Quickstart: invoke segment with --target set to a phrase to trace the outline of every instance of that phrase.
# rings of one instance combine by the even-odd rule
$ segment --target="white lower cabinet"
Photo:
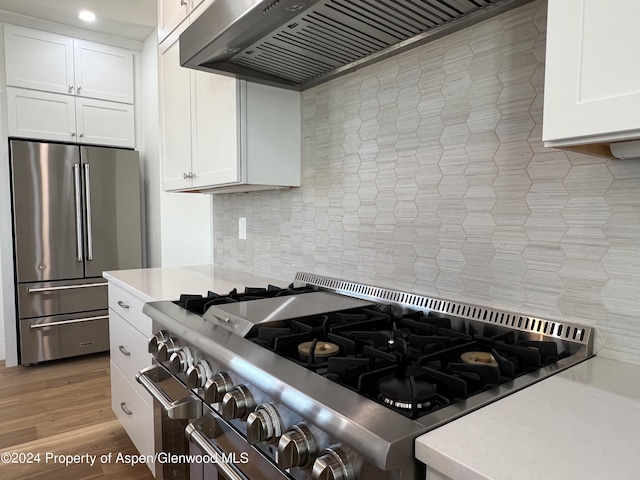
[[[9,136],[26,138],[133,148],[135,143],[134,105],[32,90],[7,86],[8,130]]]
[[[112,310],[110,310],[110,328],[109,326],[111,359],[147,402],[151,404],[153,400],[150,394],[146,391],[142,385],[135,381],[135,375],[142,369],[151,365],[151,356],[147,351],[147,338]]]
[[[111,389],[112,409],[141,455],[152,456],[155,452],[155,447],[153,431],[153,407],[146,402],[136,389],[132,388],[128,378],[116,365],[112,359],[111,364]],[[155,465],[152,461],[146,464],[155,476]]]
[[[109,323],[111,366],[111,386],[112,408],[141,455],[151,455],[156,454],[153,402],[151,395],[134,379],[137,372],[151,365],[152,359],[147,349],[147,339],[151,336],[152,320],[141,312],[144,301],[125,288],[109,282]],[[155,476],[155,464],[150,462],[148,466]]]

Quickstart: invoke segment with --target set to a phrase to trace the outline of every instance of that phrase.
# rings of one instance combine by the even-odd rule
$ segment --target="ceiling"
[[[144,41],[151,33],[157,25],[156,5],[158,0],[11,0],[0,0],[0,10],[6,11],[99,32],[139,41]],[[78,19],[78,13],[82,10],[89,10],[95,12],[97,19],[91,24]]]

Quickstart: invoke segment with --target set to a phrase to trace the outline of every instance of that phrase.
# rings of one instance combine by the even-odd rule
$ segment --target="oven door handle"
[[[189,440],[195,444],[207,455],[215,462],[215,468],[230,480],[249,480],[245,476],[236,471],[230,464],[219,460],[225,458],[224,452],[216,446],[210,443],[210,442],[206,435],[201,431],[197,422],[188,424],[185,430],[185,434]]]
[[[163,375],[169,375],[157,365],[153,365],[138,372],[135,377],[138,382],[145,388],[154,399],[158,401],[166,412],[169,418],[176,419],[186,419],[198,417],[200,413],[200,401],[191,394],[178,400],[172,400],[161,388],[157,386],[153,378],[154,377],[159,380]]]

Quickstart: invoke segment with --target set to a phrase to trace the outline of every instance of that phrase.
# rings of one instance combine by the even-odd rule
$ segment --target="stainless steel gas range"
[[[164,432],[159,450],[191,455],[188,468],[176,468],[177,462],[163,464],[161,471],[164,478],[193,478],[245,480],[277,479],[408,480],[424,478],[424,467],[414,459],[414,441],[419,435],[593,356],[593,332],[590,327],[541,319],[299,272],[289,288],[266,287],[220,295],[185,295],[177,302],[155,302],[146,304],[143,311],[153,319],[156,333],[148,345],[155,358],[154,365],[140,372],[137,378],[157,400]]]

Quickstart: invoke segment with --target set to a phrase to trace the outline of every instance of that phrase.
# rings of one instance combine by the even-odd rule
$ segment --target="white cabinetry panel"
[[[191,71],[180,66],[179,61],[179,43],[177,39],[160,55],[160,79],[161,127],[163,167],[163,190],[172,190],[190,187],[192,183],[190,178],[185,178],[191,171],[191,149],[192,145],[191,132]]]
[[[74,86],[73,39],[47,32],[43,32],[12,25],[5,25],[4,30],[6,73],[7,84],[56,93],[71,93]]]
[[[44,138],[58,141],[71,142],[76,140],[76,126],[75,101],[74,97],[53,93],[26,90],[18,88],[8,87],[7,92],[8,124],[8,132],[9,136],[29,138]]]
[[[193,94],[193,108],[192,125],[194,137],[194,153],[192,161],[197,176],[194,180],[194,185],[203,186],[239,182],[238,148],[237,87],[238,82],[235,78],[201,72],[195,72],[195,90]]]
[[[143,386],[134,380],[137,372],[151,365],[152,361],[151,355],[147,352],[147,338],[139,332],[130,324],[111,309],[109,313],[109,327],[111,359],[118,367],[125,376],[130,381],[147,403],[151,404],[153,400],[150,394],[145,390]]]
[[[132,104],[133,100],[133,52],[124,49],[82,40],[74,40],[75,77],[76,95]]]
[[[152,457],[156,452],[153,431],[154,424],[153,407],[145,402],[137,390],[133,389],[126,377],[112,360],[110,364],[111,372],[111,387],[112,409],[141,455]],[[147,465],[155,476],[155,464],[148,461]]]
[[[190,11],[189,4],[189,0],[159,0],[158,7],[158,38],[160,43],[184,21],[187,19]]]
[[[597,0],[549,0],[548,15],[543,140],[550,146],[600,142],[633,138],[640,135],[640,82],[640,56],[636,55],[640,47],[640,3],[636,0],[619,0],[615,5]]]
[[[134,148],[135,144],[134,131],[135,133],[134,110],[133,105],[110,102],[88,98],[77,98],[76,99],[78,141],[84,143]]]

